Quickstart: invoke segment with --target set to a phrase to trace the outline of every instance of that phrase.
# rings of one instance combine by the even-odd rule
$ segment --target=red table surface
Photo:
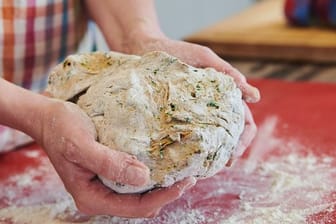
[[[336,155],[336,112],[336,85],[316,83],[296,83],[272,80],[251,80],[250,82],[259,88],[263,99],[258,103],[250,106],[259,130],[254,142],[244,155],[233,167],[227,168],[213,177],[200,181],[180,199],[164,208],[159,217],[152,219],[135,220],[140,223],[295,223],[290,221],[282,221],[286,216],[290,217],[296,212],[304,215],[304,222],[311,223],[336,223],[336,213],[334,207],[336,200],[336,181],[331,177],[336,177],[336,164],[333,160]],[[0,223],[49,223],[54,219],[60,219],[65,223],[69,215],[54,214],[52,208],[48,210],[48,214],[43,213],[47,221],[31,218],[28,211],[25,218],[16,218],[17,214],[28,210],[35,206],[44,206],[66,198],[62,185],[42,150],[37,145],[31,145],[9,153],[0,155],[0,187],[3,189],[0,194]],[[282,169],[291,169],[290,173],[295,173],[294,177],[302,174],[306,176],[302,180],[302,186],[306,189],[291,189],[287,192],[279,190],[280,201],[270,194],[266,198],[260,199],[273,186],[270,180],[271,173],[258,169],[259,165],[268,161],[275,161],[274,164]],[[308,183],[304,184],[305,179],[329,184],[331,189],[325,188],[311,189],[312,185]],[[126,219],[119,220],[106,218],[90,219],[100,223],[129,223]],[[317,200],[307,199],[301,192],[308,192],[307,195],[319,191],[321,198]],[[306,175],[311,167],[322,174],[321,179],[309,179],[313,175],[317,175],[313,170],[309,171],[311,175]],[[26,182],[22,180],[26,172],[34,173],[34,169],[39,170]],[[260,209],[262,207],[275,209],[269,216]],[[299,161],[291,160],[290,153],[298,155]],[[314,159],[305,167],[304,162],[307,157]],[[252,208],[242,208],[243,202],[252,206]],[[288,166],[283,166],[283,161],[288,161]],[[33,209],[35,217],[40,214]],[[293,183],[281,185],[287,187]],[[313,207],[318,202],[320,207]],[[282,212],[277,217],[275,212]],[[19,184],[14,182],[20,178]],[[78,221],[74,218],[69,220]]]

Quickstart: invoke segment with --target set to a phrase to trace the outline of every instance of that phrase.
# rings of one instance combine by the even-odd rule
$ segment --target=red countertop
[[[256,80],[251,82],[260,88],[262,96],[260,103],[251,106],[259,131],[253,143],[241,159],[230,168],[226,168],[221,172],[213,177],[200,181],[180,199],[164,208],[156,219],[137,219],[135,223],[317,223],[336,223],[336,116],[336,84],[303,83],[268,80]],[[43,151],[37,145],[31,145],[0,156],[0,214],[0,223],[68,223],[72,222],[99,223],[129,223],[130,220],[107,217],[85,217],[77,213],[62,184]]]

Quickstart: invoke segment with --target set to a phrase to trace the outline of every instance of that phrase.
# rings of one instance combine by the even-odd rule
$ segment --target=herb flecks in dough
[[[241,93],[230,76],[221,73],[211,68],[194,68],[163,52],[151,52],[142,56],[128,55],[111,52],[102,53],[98,52],[89,54],[71,55],[52,71],[49,77],[47,91],[59,99],[70,100],[78,105],[91,119],[96,127],[98,141],[108,147],[126,152],[135,156],[149,167],[151,174],[151,182],[146,186],[138,187],[125,185],[108,180],[103,177],[99,177],[106,186],[119,193],[128,193],[143,192],[158,187],[166,187],[189,176],[204,178],[214,175],[223,167],[230,158],[241,134],[244,126],[244,111]]]
[[[213,107],[217,109],[219,109],[219,107],[218,103],[214,101],[211,101],[207,103],[208,108],[209,107]]]

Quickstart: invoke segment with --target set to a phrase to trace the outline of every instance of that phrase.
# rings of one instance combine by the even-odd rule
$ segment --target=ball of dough
[[[142,56],[128,55],[113,52],[103,53],[98,52],[89,54],[71,55],[61,64],[54,68],[50,75],[47,90],[55,97],[75,103],[91,118],[96,128],[99,142],[113,149],[119,150],[134,155],[148,166],[151,172],[151,181],[147,186],[137,187],[117,183],[100,176],[104,184],[119,193],[134,193],[143,192],[158,187],[166,187],[189,176],[204,178],[211,176],[223,168],[232,155],[244,127],[244,110],[241,92],[237,87],[232,78],[211,68],[200,69],[190,66],[163,52],[151,52]]]

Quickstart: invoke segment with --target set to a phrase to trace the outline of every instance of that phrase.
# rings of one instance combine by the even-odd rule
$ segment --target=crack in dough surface
[[[241,93],[230,76],[221,73],[211,68],[200,69],[190,66],[163,52],[151,52],[142,56],[126,55],[113,52],[103,53],[97,52],[88,54],[72,55],[54,69],[49,76],[49,84],[47,90],[56,98],[71,101],[79,105],[82,110],[86,112],[95,125],[98,135],[98,141],[106,146],[132,154],[147,165],[151,171],[151,181],[147,186],[137,187],[116,183],[101,177],[102,182],[112,189],[120,193],[128,193],[143,192],[156,187],[166,187],[189,176],[204,178],[214,175],[225,165],[232,155],[244,126],[244,111]]]

